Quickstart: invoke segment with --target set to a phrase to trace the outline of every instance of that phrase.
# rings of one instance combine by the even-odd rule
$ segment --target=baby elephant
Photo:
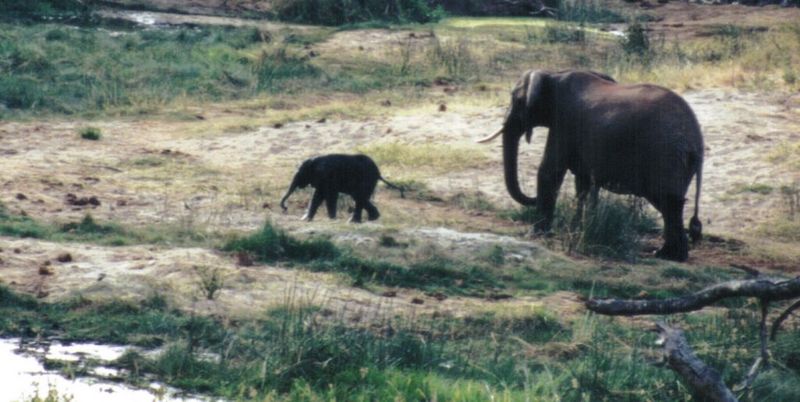
[[[316,188],[306,214],[301,219],[311,221],[320,205],[325,199],[329,218],[336,218],[337,201],[339,192],[351,195],[355,202],[355,209],[350,221],[360,223],[363,208],[367,210],[369,220],[379,219],[380,213],[370,200],[379,179],[391,187],[400,191],[403,198],[403,189],[388,182],[382,178],[378,168],[372,159],[364,155],[330,154],[309,159],[303,162],[295,175],[287,192],[282,199],[280,204],[282,209],[286,211],[285,201],[298,188],[304,188],[309,185]]]

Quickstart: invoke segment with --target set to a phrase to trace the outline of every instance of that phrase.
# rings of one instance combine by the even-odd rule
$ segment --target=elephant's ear
[[[526,87],[525,116],[525,128],[526,142],[530,143],[533,130],[533,107],[536,100],[540,95],[542,89],[542,85],[544,74],[539,71],[531,71],[527,74],[526,81]]]

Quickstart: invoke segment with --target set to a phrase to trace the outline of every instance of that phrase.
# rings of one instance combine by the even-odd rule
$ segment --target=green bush
[[[422,23],[435,21],[441,18],[444,14],[441,8],[432,9],[425,0],[396,0],[392,1],[366,0],[355,1],[351,0],[278,0],[273,2],[273,11],[277,18],[287,21],[336,26],[374,20],[397,22],[413,22]]]
[[[99,140],[101,138],[101,134],[100,129],[93,127],[86,127],[79,130],[80,137],[83,139],[95,141]]]
[[[233,239],[227,242],[223,247],[223,251],[248,253],[255,259],[262,262],[291,261],[305,262],[323,259],[329,260],[337,257],[341,252],[333,243],[326,239],[319,239],[299,240],[292,237],[282,230],[275,227],[268,221],[260,231],[252,235]]]
[[[602,6],[596,1],[586,0],[559,0],[556,14],[556,18],[560,20],[593,23],[618,23],[625,22],[625,18],[621,15],[613,10]]]
[[[631,55],[636,55],[642,57],[647,56],[651,51],[649,35],[647,34],[646,27],[636,22],[628,26],[625,37],[621,41],[621,46],[625,53]]]
[[[570,252],[574,251],[584,254],[610,257],[633,261],[639,253],[639,240],[646,234],[654,232],[657,227],[655,219],[645,212],[643,201],[632,197],[625,201],[619,197],[602,195],[592,209],[588,200],[582,217],[576,217],[576,200],[557,202],[551,231],[561,242],[565,249]],[[500,213],[501,217],[519,222],[533,224],[544,218],[535,207],[524,207],[519,209]]]

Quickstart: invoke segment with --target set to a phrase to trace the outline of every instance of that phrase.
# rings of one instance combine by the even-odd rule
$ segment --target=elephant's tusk
[[[494,139],[503,133],[504,129],[502,127],[501,129],[497,131],[497,132],[482,139],[476,141],[476,142],[481,143],[485,143],[490,141]]]

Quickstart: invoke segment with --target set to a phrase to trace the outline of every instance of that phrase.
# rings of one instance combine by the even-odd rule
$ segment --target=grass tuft
[[[317,238],[306,240],[299,240],[289,236],[285,231],[278,229],[268,221],[259,232],[248,236],[235,238],[229,241],[222,247],[223,251],[234,252],[242,252],[250,254],[255,260],[263,262],[288,261],[305,262],[323,259],[333,259],[340,255],[341,251],[329,240]]]
[[[82,139],[96,141],[100,140],[101,136],[100,128],[92,127],[86,127],[79,130],[79,134]]]

